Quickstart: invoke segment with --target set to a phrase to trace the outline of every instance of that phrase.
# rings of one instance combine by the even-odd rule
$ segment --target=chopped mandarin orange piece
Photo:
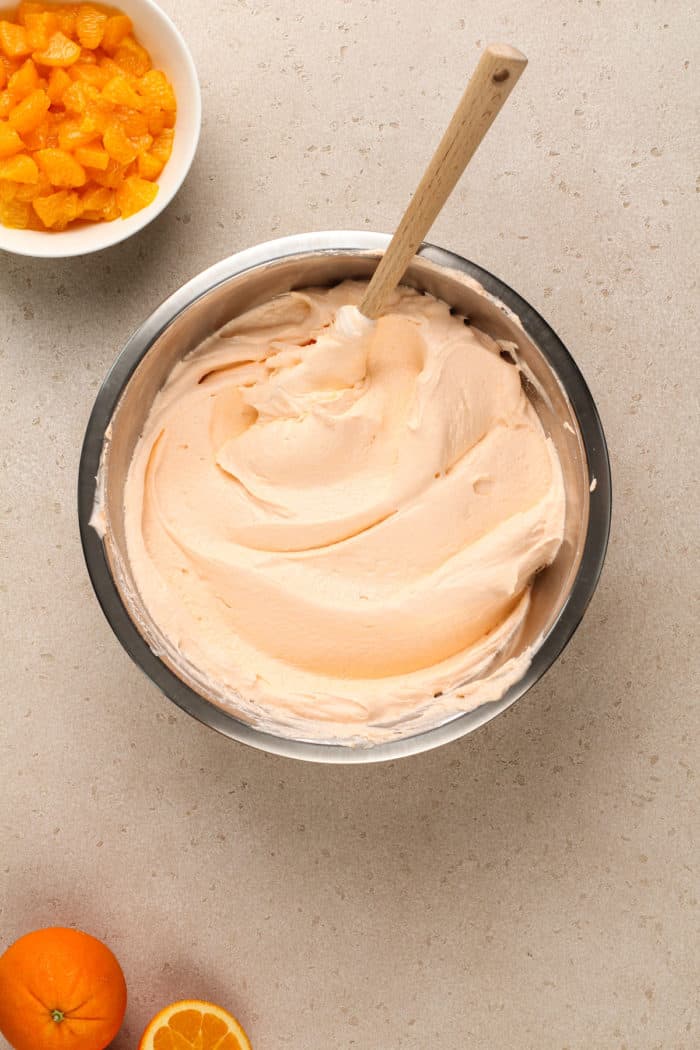
[[[130,139],[138,151],[139,155],[149,150],[153,144],[154,140],[154,137],[147,133],[146,134],[137,136],[130,136]]]
[[[106,151],[114,160],[123,165],[129,165],[138,155],[138,150],[134,145],[120,124],[114,123],[107,128],[103,136],[103,144]]]
[[[0,48],[6,56],[12,58],[23,57],[31,53],[31,48],[28,43],[26,30],[24,26],[14,24],[7,21],[0,21]]]
[[[42,50],[46,48],[51,37],[58,29],[58,20],[55,14],[49,11],[33,12],[26,15],[25,23],[28,44],[32,50]]]
[[[18,100],[22,99],[38,88],[39,82],[39,75],[36,67],[34,63],[31,59],[27,59],[19,69],[10,76],[7,87],[10,93]]]
[[[43,120],[50,107],[50,99],[46,92],[41,89],[33,91],[13,108],[8,118],[10,123],[21,135],[31,131],[39,125]]]
[[[165,129],[155,140],[151,148],[151,152],[165,165],[170,158],[172,151],[174,139],[174,131],[171,129]]]
[[[126,178],[124,182],[117,190],[116,196],[118,207],[123,218],[128,218],[153,202],[158,192],[158,185],[135,175]]]
[[[37,183],[39,179],[39,170],[34,160],[26,154],[19,154],[0,162],[0,179],[9,180],[19,183]]]
[[[76,32],[78,40],[83,47],[93,50],[99,47],[102,41],[108,17],[105,13],[87,5],[80,5],[76,21]]]
[[[111,158],[105,170],[91,170],[91,181],[98,185],[112,189],[116,189],[121,185],[124,180],[126,167]]]
[[[177,105],[174,92],[169,82],[162,71],[152,69],[138,80],[138,90],[148,101],[151,105],[155,105],[164,110],[172,112],[176,111]]]
[[[91,63],[86,61],[85,56],[81,56],[81,60],[70,68],[69,75],[74,80],[81,81],[94,87],[100,90],[104,89],[110,79],[109,73],[103,69],[95,62]]]
[[[109,55],[114,55],[122,42],[132,31],[132,25],[131,20],[126,14],[115,14],[107,19],[104,29],[101,45],[102,49]]]
[[[84,167],[94,169],[101,171],[105,171],[109,164],[110,157],[106,150],[102,149],[98,145],[78,147],[75,151],[76,160]]]
[[[75,63],[81,56],[81,47],[59,30],[51,36],[45,50],[35,51],[33,55],[34,60],[39,64],[51,67],[67,67]]]
[[[148,121],[144,114],[128,109],[125,113],[123,110],[117,114],[117,119],[127,135],[131,138],[142,136],[149,134]]]
[[[149,53],[135,38],[130,17],[98,3],[60,4],[23,0],[12,15],[0,21],[0,202],[4,206],[0,221],[24,228],[60,230],[80,218],[93,223],[131,216],[154,200],[158,190],[156,183],[172,151],[177,104],[172,86],[162,71],[152,69]]]
[[[103,187],[87,188],[81,193],[81,199],[84,209],[90,211],[100,211],[109,203],[113,196],[113,191]]]
[[[143,104],[143,99],[131,84],[128,77],[122,73],[113,77],[109,80],[103,89],[102,96],[105,100],[116,105],[126,106],[132,109],[139,110]]]
[[[147,119],[149,133],[156,137],[166,128],[166,114],[162,110],[148,106],[144,112]]]
[[[95,87],[82,81],[75,81],[65,92],[62,99],[62,103],[66,110],[74,113],[83,114],[87,112],[92,104],[96,103],[100,98],[100,91]]]
[[[58,7],[55,11],[59,26],[62,33],[71,38],[76,37],[76,28],[79,11],[79,5],[75,4],[69,4]]]
[[[29,15],[38,14],[42,13],[46,8],[46,4],[32,0],[22,0],[17,9],[16,19],[19,24],[27,26],[27,19]]]
[[[9,91],[6,89],[0,92],[0,120],[6,119],[16,104],[16,100]]]
[[[96,121],[88,117],[79,118],[62,120],[58,128],[58,146],[69,153],[88,146],[100,138],[101,131]]]
[[[31,153],[37,150],[46,148],[50,145],[49,140],[51,132],[51,125],[47,115],[35,128],[30,131],[24,133],[22,137],[25,148]]]
[[[44,197],[35,198],[31,205],[46,228],[63,229],[70,222],[78,218],[82,210],[82,203],[77,193],[73,193],[63,190]]]
[[[0,49],[0,66],[5,70],[6,79],[20,68],[23,58],[9,57]]]
[[[31,214],[31,204],[14,199],[7,201],[0,201],[0,222],[4,225],[12,228],[25,229],[29,226]]]
[[[12,184],[16,187],[14,194],[14,199],[25,202],[30,202],[39,196],[43,196],[51,193],[52,189],[51,183],[43,173],[39,173],[38,180],[34,183],[21,184],[17,183]]]
[[[118,217],[119,211],[116,202],[116,196],[114,191],[104,187],[99,187],[85,190],[81,196],[82,210],[82,217],[90,221],[99,221],[110,216],[114,218]]]
[[[26,133],[22,136],[25,146],[32,154],[38,150],[55,147],[59,145],[59,134],[63,121],[56,121],[54,116],[49,112],[42,122],[30,132]]]
[[[142,77],[151,69],[151,62],[149,54],[142,46],[138,44],[132,36],[126,36],[119,46],[114,56],[114,61],[126,72],[137,77]]]
[[[64,68],[56,67],[51,70],[47,89],[47,93],[53,106],[61,102],[64,92],[71,86],[72,80]]]
[[[138,174],[143,178],[150,180],[155,180],[161,173],[165,163],[149,151],[143,151],[138,158]]]
[[[59,148],[50,148],[37,151],[35,155],[38,165],[48,176],[54,186],[64,188],[74,188],[84,186],[87,180],[85,171],[72,154]]]
[[[116,63],[112,58],[106,55],[102,55],[98,61],[99,66],[108,73],[110,78],[117,76],[124,76],[124,70],[119,66]]]

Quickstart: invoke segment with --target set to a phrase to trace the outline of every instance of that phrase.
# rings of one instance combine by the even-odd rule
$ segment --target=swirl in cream
[[[446,303],[401,286],[385,316],[373,324],[342,305],[359,303],[366,284],[348,281],[334,288],[290,293],[235,319],[176,366],[156,398],[131,463],[124,497],[129,564],[145,607],[172,647],[249,718],[299,727],[299,720],[316,722],[306,735],[379,737],[405,730],[405,721],[439,715],[438,708],[461,710],[498,697],[522,674],[530,656],[508,658],[508,648],[527,612],[533,575],[555,558],[563,533],[565,507],[560,462],[521,386],[518,370],[500,357],[498,344],[451,314]]]

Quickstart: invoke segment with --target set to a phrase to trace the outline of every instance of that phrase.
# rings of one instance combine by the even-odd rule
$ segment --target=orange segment
[[[72,81],[65,69],[58,67],[51,70],[47,91],[52,104],[54,105],[60,102],[64,93],[71,85]]]
[[[105,100],[116,105],[125,106],[138,111],[143,105],[143,100],[131,84],[128,77],[124,74],[111,77],[103,89],[102,96]]]
[[[132,24],[130,18],[124,14],[117,14],[108,18],[105,25],[101,44],[102,48],[107,54],[111,55],[115,54],[122,41],[132,32]]]
[[[162,173],[164,163],[150,152],[146,151],[140,154],[138,158],[138,173],[143,179],[154,180]]]
[[[6,119],[16,104],[16,100],[6,88],[4,91],[0,91],[0,120]]]
[[[83,217],[92,221],[95,221],[105,217],[106,213],[114,209],[117,215],[115,196],[114,191],[104,187],[95,187],[97,188],[87,189],[82,192],[81,196],[83,211]]]
[[[110,78],[109,73],[98,65],[96,61],[92,62],[87,61],[86,56],[82,53],[80,61],[70,68],[70,76],[72,79],[82,81],[100,90],[104,89]]]
[[[17,201],[30,202],[40,196],[45,196],[51,192],[52,188],[50,182],[46,176],[40,172],[38,182],[25,184],[15,183],[11,184],[15,187],[14,196]]]
[[[4,69],[5,76],[5,80],[21,66],[22,62],[22,58],[9,58],[0,48],[0,68]]]
[[[243,1028],[234,1016],[221,1008],[207,1002],[195,1000],[187,1000],[175,1003],[160,1012],[151,1022],[142,1037],[137,1050],[186,1050],[191,1047],[195,1050],[252,1050],[250,1042]]]
[[[31,12],[26,15],[25,24],[27,35],[27,41],[32,50],[42,50],[46,48],[52,35],[58,30],[58,19],[54,13],[49,11]]]
[[[151,149],[151,153],[165,165],[168,161],[171,155],[174,141],[174,131],[171,129],[164,129],[161,133],[155,140]]]
[[[45,9],[45,4],[41,3],[36,0],[22,0],[17,9],[17,22],[22,25],[27,25],[27,21],[28,15],[40,13]]]
[[[108,127],[103,136],[103,145],[109,156],[122,165],[129,165],[138,155],[138,148],[133,144],[120,124],[113,124]]]
[[[79,9],[76,21],[76,31],[77,37],[82,47],[94,50],[100,46],[108,18],[106,14],[88,5],[82,5]]]
[[[50,107],[50,100],[46,92],[40,89],[33,91],[13,108],[9,116],[9,122],[15,129],[21,135],[32,131],[41,124]]]
[[[4,158],[4,156],[12,156],[23,148],[23,143],[14,127],[5,121],[0,121],[0,158]]]
[[[151,62],[149,54],[132,36],[126,36],[115,53],[114,60],[119,67],[125,72],[137,77],[142,77],[151,69]]]
[[[31,202],[31,206],[41,220],[45,227],[55,229],[64,229],[71,222],[80,216],[82,209],[82,203],[77,193],[63,190],[45,197],[38,197]]]
[[[33,159],[25,154],[19,154],[0,162],[0,180],[8,180],[24,184],[36,184],[39,180],[39,171],[37,165]]]
[[[25,148],[33,153],[37,150],[46,148],[57,143],[52,142],[52,131],[51,124],[47,116],[40,124],[31,131],[23,133],[23,140]]]
[[[31,48],[28,42],[26,29],[22,26],[11,23],[7,21],[0,21],[0,48],[9,58],[23,57],[31,53]]]
[[[61,149],[70,152],[77,151],[94,143],[100,137],[100,130],[96,123],[88,117],[81,119],[67,119],[62,121],[58,130],[58,144]]]
[[[117,118],[119,123],[129,138],[135,138],[144,136],[149,134],[148,121],[144,115],[136,111],[122,109]]]
[[[31,205],[26,202],[22,202],[15,199],[7,201],[0,201],[0,223],[11,228],[25,229],[30,225],[31,209]]]
[[[56,9],[56,15],[60,30],[68,37],[75,37],[76,33],[76,28],[79,11],[79,5],[75,4],[66,4]]]
[[[31,59],[27,59],[21,67],[10,76],[8,83],[8,90],[18,101],[24,98],[39,87],[39,75],[35,65]]]
[[[79,114],[86,113],[91,103],[95,103],[100,98],[100,93],[98,89],[82,81],[75,81],[71,85],[64,93],[62,97],[62,103],[66,110]]]
[[[39,64],[51,67],[67,67],[75,63],[81,56],[81,49],[79,45],[67,37],[61,30],[52,35],[45,49],[40,51],[35,51],[33,55],[34,60]]]
[[[59,148],[48,148],[36,152],[35,157],[40,168],[49,178],[54,187],[72,188],[84,186],[86,180],[86,174],[84,169],[72,155],[66,151]]]
[[[116,199],[122,218],[127,218],[151,204],[156,198],[158,191],[158,185],[150,181],[143,179],[137,175],[129,175],[117,189]]]
[[[138,86],[139,91],[148,101],[152,105],[170,112],[176,112],[177,106],[174,92],[164,73],[159,70],[151,70],[139,79]]]
[[[96,169],[102,171],[106,171],[110,158],[108,153],[97,145],[80,147],[75,150],[75,158],[83,167]]]

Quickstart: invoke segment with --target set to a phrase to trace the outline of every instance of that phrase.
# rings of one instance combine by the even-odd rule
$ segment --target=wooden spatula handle
[[[396,287],[420,245],[520,76],[527,63],[526,57],[510,45],[490,45],[485,49],[442,139],[369,285],[359,311],[373,320],[382,314],[388,298]]]

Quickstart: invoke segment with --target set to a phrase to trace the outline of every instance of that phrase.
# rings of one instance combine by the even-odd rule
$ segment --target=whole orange
[[[123,973],[115,956],[102,942],[89,935],[73,929],[49,928],[29,933],[11,945],[0,959],[0,1031],[15,1050],[103,1050],[113,1039],[121,1026],[126,1008],[126,986]]]

